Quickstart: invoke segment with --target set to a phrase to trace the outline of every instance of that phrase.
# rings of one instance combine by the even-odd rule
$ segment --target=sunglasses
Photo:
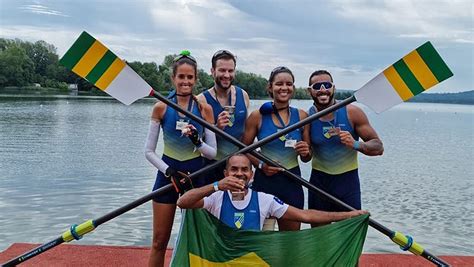
[[[217,53],[216,51],[212,57],[213,62],[214,61],[226,56],[231,57],[233,59],[235,59],[235,57],[230,51],[226,50],[218,50]]]
[[[191,56],[189,51],[182,51],[179,55],[174,58],[174,62],[176,62],[184,58],[188,58],[189,59],[193,62],[197,64],[197,63],[196,59],[192,56]]]
[[[327,90],[331,89],[334,85],[333,83],[329,82],[315,82],[317,83],[313,83],[309,88],[317,91],[322,90]]]
[[[270,77],[271,76],[272,77],[275,75],[279,73],[284,72],[292,73],[290,69],[284,66],[280,66],[275,68],[271,71]]]

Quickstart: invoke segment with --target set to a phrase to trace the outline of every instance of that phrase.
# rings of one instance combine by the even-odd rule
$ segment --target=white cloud
[[[473,33],[472,25],[473,13],[473,2],[468,0],[461,1],[443,0],[437,0],[433,1],[423,0],[419,1],[413,0],[401,0],[395,1],[391,0],[375,1],[352,1],[336,0],[331,3],[339,16],[351,20],[355,23],[368,23],[368,25],[374,25],[401,38],[429,38],[455,42],[456,39],[467,40],[472,39]],[[470,22],[471,28],[467,30],[462,29]]]
[[[75,38],[80,35],[80,31],[75,31],[72,29],[64,29],[48,27],[22,26],[2,26],[0,33],[0,37],[7,38],[18,38],[25,41],[36,42],[34,41],[43,40],[54,45],[58,50],[59,56],[62,56],[66,51],[69,46],[73,43]]]
[[[225,39],[237,35],[241,35],[255,37],[254,34],[265,30],[268,25],[242,12],[231,5],[224,1],[207,1],[189,0],[171,1],[162,0],[150,2],[148,8],[149,9],[156,28],[170,33],[175,36],[180,36],[186,38],[212,41],[213,40]]]
[[[19,8],[25,12],[37,14],[50,15],[57,16],[68,17],[70,16],[66,15],[59,11],[55,10],[52,9],[42,5],[37,4],[35,5],[24,5],[20,7]]]
[[[84,29],[106,45],[120,57],[130,61],[155,62],[160,65],[165,56],[188,48],[197,59],[200,67],[209,72],[211,55],[218,49],[228,49],[237,55],[237,69],[258,74],[266,78],[274,67],[282,65],[289,67],[294,72],[297,86],[305,87],[310,73],[317,69],[327,69],[332,73],[339,89],[357,89],[387,66],[420,43],[418,39],[430,39],[436,42],[437,49],[456,74],[453,78],[444,83],[449,90],[472,89],[472,45],[473,41],[472,12],[472,3],[465,1],[424,0],[414,1],[344,1],[320,2],[317,10],[311,10],[308,5],[297,5],[284,1],[244,2],[219,0],[208,1],[188,0],[176,1],[154,0],[138,0],[132,3],[115,2],[111,8],[107,0],[97,0],[75,5],[61,2],[27,1],[32,5],[23,5],[20,10],[13,0],[4,8],[10,11],[3,17],[0,26],[0,36],[6,38],[18,38],[29,41],[44,40],[58,47],[58,53],[61,57]],[[53,15],[56,9],[72,16],[67,18],[57,14]],[[25,16],[25,12],[37,12],[40,16]]]

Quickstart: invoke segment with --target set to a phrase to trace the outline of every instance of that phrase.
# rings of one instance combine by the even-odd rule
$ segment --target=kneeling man
[[[207,210],[216,217],[229,226],[237,229],[254,230],[260,230],[262,229],[265,218],[273,217],[307,223],[328,223],[341,220],[368,213],[367,211],[359,210],[344,212],[329,212],[314,210],[302,210],[286,204],[276,197],[272,195],[261,192],[254,191],[248,187],[249,182],[253,176],[253,172],[251,163],[247,156],[242,154],[237,154],[232,156],[228,159],[224,173],[226,177],[219,181],[202,187],[189,190],[178,199],[177,204],[180,208],[188,209],[203,208]]]

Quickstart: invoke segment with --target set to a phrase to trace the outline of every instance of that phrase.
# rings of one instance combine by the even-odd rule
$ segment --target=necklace
[[[289,108],[289,105],[284,107],[278,108],[276,107],[274,103],[272,103],[272,108],[273,106],[274,113],[279,122],[282,127],[286,127],[287,126],[284,122],[282,118],[279,113],[279,111],[284,110],[288,110],[288,125],[290,121],[291,112]]]

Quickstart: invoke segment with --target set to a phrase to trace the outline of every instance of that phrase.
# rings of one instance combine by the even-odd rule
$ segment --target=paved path
[[[67,266],[82,266],[86,267],[99,266],[128,266],[132,267],[147,266],[149,250],[147,247],[125,246],[112,246],[82,245],[62,244],[29,260],[23,264],[18,265],[23,267],[32,266],[44,267]],[[359,266],[363,267],[420,266],[435,266],[421,257],[407,254],[362,254]],[[14,243],[4,251],[0,253],[0,263],[4,263],[10,259],[17,256],[38,246],[38,244],[18,243]],[[470,267],[474,266],[474,256],[439,256],[444,260],[453,266]],[[165,257],[168,264],[173,250],[168,249]]]

